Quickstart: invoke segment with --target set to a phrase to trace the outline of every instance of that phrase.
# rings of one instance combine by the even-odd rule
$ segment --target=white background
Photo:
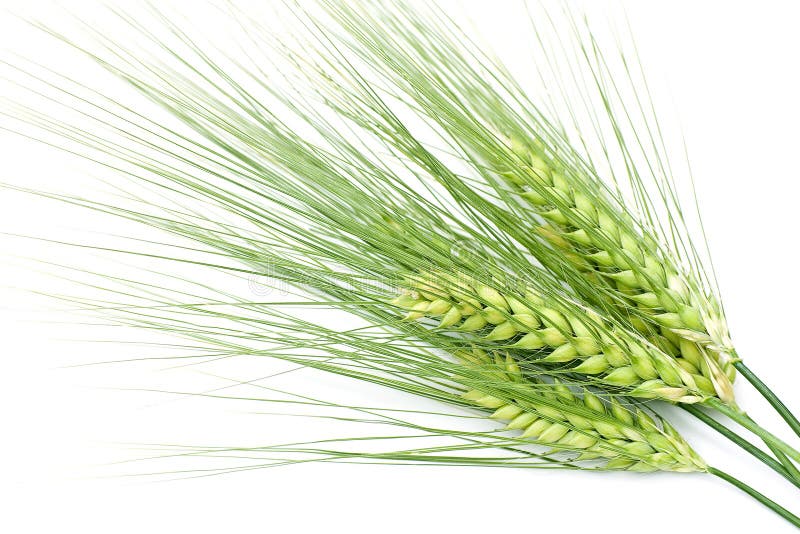
[[[166,482],[109,476],[103,464],[121,456],[117,442],[200,442],[214,436],[274,436],[286,423],[246,412],[252,408],[204,401],[168,402],[161,397],[106,390],[108,385],[162,383],[163,371],[112,366],[64,368],[71,364],[135,356],[136,346],[76,343],[72,326],[52,323],[46,302],[25,290],[69,289],[36,272],[17,256],[46,256],[68,264],[76,252],[4,236],[0,296],[3,378],[0,390],[0,492],[0,530],[7,532],[413,532],[495,532],[505,529],[533,532],[550,530],[607,532],[742,531],[789,532],[791,527],[736,490],[711,476],[604,474],[464,468],[310,465]],[[624,3],[649,74],[667,83],[677,112],[687,138],[705,220],[735,342],[744,358],[796,410],[800,410],[797,309],[800,293],[797,276],[800,120],[800,76],[798,66],[800,5],[796,2],[634,1]],[[0,133],[0,181],[83,190],[86,166],[5,133]],[[0,190],[0,231],[52,237],[68,235],[75,229],[109,232],[131,231],[131,227],[97,227],[96,219],[33,198]],[[710,463],[736,473],[799,513],[798,491],[725,444],[710,440],[711,434],[676,412],[674,417],[680,429]],[[46,58],[51,54],[30,32],[21,32],[8,15],[0,13],[0,47],[34,58]],[[447,8],[474,11],[477,27],[500,33],[506,20],[519,12],[515,3],[496,2],[489,10],[479,2],[443,3]],[[743,380],[736,384],[741,405],[788,440],[790,436]],[[53,17],[46,4],[3,1],[3,8]],[[201,378],[181,374],[187,389],[204,387]],[[80,13],[91,13],[92,7],[80,2]],[[135,13],[137,4],[120,2]],[[188,10],[192,3],[174,3]]]

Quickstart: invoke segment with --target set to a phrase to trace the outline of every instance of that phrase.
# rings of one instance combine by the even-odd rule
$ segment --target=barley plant
[[[227,450],[188,446],[192,458],[216,457],[235,452],[253,463],[218,472],[311,461],[352,461],[711,474],[730,482],[798,527],[800,519],[742,481],[708,464],[658,411],[660,403],[677,405],[800,488],[800,452],[750,418],[736,400],[733,382],[738,369],[798,433],[800,425],[785,405],[743,364],[732,342],[707,252],[701,244],[702,225],[683,208],[688,200],[655,113],[634,47],[603,48],[588,22],[568,9],[529,10],[538,91],[526,91],[505,66],[437,5],[321,0],[273,7],[286,32],[275,34],[266,19],[225,3],[219,18],[236,30],[238,49],[219,50],[185,19],[153,7],[145,17],[111,9],[115,21],[140,38],[132,44],[80,21],[68,29],[31,24],[122,89],[123,98],[106,94],[97,84],[26,53],[2,59],[3,75],[18,97],[2,100],[3,128],[93,162],[118,195],[113,205],[75,191],[38,191],[16,183],[4,188],[141,224],[170,236],[179,246],[134,239],[112,246],[50,239],[55,246],[151,260],[164,283],[155,284],[73,265],[75,294],[58,297],[109,323],[169,333],[210,358],[267,358],[388,388],[441,403],[445,424],[428,426],[379,407],[344,406],[297,393],[291,403],[356,411],[352,419],[440,439],[437,445],[406,446],[408,436],[388,435]],[[262,302],[227,293],[204,282],[211,271],[241,278],[266,274],[268,286],[290,291],[293,302]],[[346,318],[337,329],[309,321],[302,310],[321,307]],[[752,443],[738,433],[738,426],[751,431],[767,448]],[[108,299],[81,297],[83,286],[102,291]],[[485,418],[484,431],[460,424]],[[372,440],[389,446],[379,451],[361,447]],[[189,280],[170,272],[190,265]]]

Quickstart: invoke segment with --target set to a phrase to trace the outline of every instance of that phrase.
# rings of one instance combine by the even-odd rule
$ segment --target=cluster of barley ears
[[[381,422],[458,442],[437,447],[403,448],[381,453],[315,447],[313,443],[263,448],[260,452],[291,464],[297,454],[324,460],[349,459],[606,470],[708,472],[730,481],[798,526],[800,519],[699,457],[671,424],[654,414],[654,400],[681,405],[798,486],[800,453],[748,417],[736,403],[732,382],[737,368],[753,382],[797,432],[800,426],[785,406],[741,362],[732,343],[713,276],[691,238],[662,139],[644,99],[626,106],[619,85],[635,85],[632,73],[617,79],[590,31],[568,14],[563,20],[571,35],[564,61],[588,77],[575,108],[605,102],[583,125],[573,116],[560,119],[524,91],[508,71],[435,6],[418,12],[399,1],[373,5],[322,1],[313,13],[297,5],[289,16],[294,34],[277,39],[261,21],[232,6],[228,15],[241,33],[241,50],[215,51],[163,13],[155,11],[148,22],[117,12],[120,23],[141,35],[143,50],[84,25],[77,37],[42,27],[53,39],[90,59],[133,94],[142,96],[176,122],[164,122],[54,67],[18,60],[3,64],[30,98],[7,103],[2,111],[11,129],[97,162],[118,185],[121,201],[113,206],[78,194],[21,190],[140,223],[170,234],[184,244],[165,253],[141,247],[79,246],[196,267],[196,294],[169,289],[174,279],[157,288],[101,272],[92,286],[112,294],[108,301],[70,300],[121,324],[168,331],[225,357],[264,356],[433,399],[455,410],[473,410],[504,425],[486,432],[424,426],[369,410]],[[268,266],[269,283],[291,288],[300,302],[357,316],[369,329],[328,329],[273,305],[224,294],[202,284],[205,269],[256,277]],[[711,407],[756,434],[768,446],[768,453],[702,412]],[[533,23],[545,65],[557,63],[542,31],[559,24],[545,17]],[[572,85],[577,80],[554,78],[547,87]],[[126,189],[126,183],[148,190],[150,197]],[[645,125],[640,133],[631,117],[639,114]],[[585,140],[595,135],[600,158]]]

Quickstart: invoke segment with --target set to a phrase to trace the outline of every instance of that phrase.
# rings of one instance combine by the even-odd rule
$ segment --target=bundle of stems
[[[731,341],[713,272],[695,244],[646,87],[638,87],[633,58],[621,56],[624,77],[617,77],[590,30],[568,14],[561,22],[570,36],[568,46],[549,47],[547,31],[559,28],[554,18],[533,19],[547,94],[563,96],[571,111],[559,120],[557,101],[537,106],[506,69],[435,6],[417,11],[401,3],[321,2],[313,13],[294,5],[295,33],[277,39],[259,20],[231,6],[229,15],[243,38],[241,51],[208,48],[159,10],[147,21],[116,12],[119,21],[141,38],[141,51],[85,24],[87,43],[40,25],[50,36],[88,58],[170,118],[165,120],[46,65],[17,59],[3,64],[13,82],[30,96],[3,105],[6,128],[93,161],[113,178],[120,195],[116,205],[77,195],[8,187],[142,223],[181,239],[181,247],[65,245],[139,256],[170,265],[192,265],[199,294],[176,291],[103,273],[92,287],[111,293],[108,301],[74,298],[69,301],[123,323],[185,337],[224,356],[265,356],[430,398],[458,410],[473,410],[505,424],[499,432],[423,426],[371,409],[380,422],[455,442],[447,445],[377,452],[319,448],[315,442],[259,449],[281,465],[309,455],[321,461],[348,460],[606,470],[704,472],[726,479],[799,527],[799,518],[736,478],[707,464],[669,423],[655,413],[656,400],[681,406],[800,488],[799,451],[751,419],[736,402],[733,384],[736,369],[760,391],[799,436],[800,424],[782,402],[742,363]],[[302,303],[353,314],[368,326],[349,330],[328,329],[271,303],[247,301],[200,284],[205,269],[269,278],[273,285],[293,288]],[[761,438],[769,454],[702,410],[712,408]]]

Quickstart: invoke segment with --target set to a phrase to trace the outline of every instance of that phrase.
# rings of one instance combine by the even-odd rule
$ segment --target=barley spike
[[[689,278],[661,253],[656,241],[648,235],[639,235],[631,215],[620,210],[614,210],[599,190],[594,198],[572,186],[568,172],[549,159],[542,147],[511,137],[507,145],[521,163],[511,167],[506,164],[500,173],[525,201],[534,207],[546,222],[538,228],[538,234],[563,254],[563,258],[585,274],[587,279],[614,296],[605,302],[620,306],[627,312],[634,307],[640,314],[623,313],[622,317],[628,317],[633,327],[645,334],[656,337],[657,343],[684,355],[684,364],[696,364],[698,351],[704,350],[717,362],[730,381],[734,380],[736,359],[723,314],[715,298],[694,287]],[[642,321],[642,315],[650,321]]]
[[[672,426],[662,420],[658,423],[641,409],[632,410],[626,407],[616,398],[604,401],[589,391],[575,392],[560,382],[546,383],[534,378],[524,377],[516,361],[508,354],[475,349],[471,351],[459,351],[456,355],[464,363],[474,369],[478,369],[493,391],[489,394],[479,386],[464,393],[463,397],[474,404],[492,412],[491,418],[506,422],[506,429],[521,432],[521,437],[552,448],[554,452],[575,452],[574,461],[597,461],[600,468],[644,472],[663,470],[684,472],[705,471],[707,466]],[[495,390],[505,391],[504,383],[509,385],[507,395],[498,396]]]
[[[617,327],[590,310],[582,307],[580,315],[556,305],[549,305],[533,288],[522,293],[502,292],[484,283],[465,277],[455,277],[442,273],[431,273],[408,282],[408,289],[393,303],[408,311],[406,318],[413,321],[427,316],[440,318],[439,328],[466,333],[477,343],[495,347],[502,346],[529,356],[535,356],[539,364],[553,364],[557,371],[581,374],[597,380],[598,385],[623,388],[630,397],[653,398],[679,403],[697,403],[716,396],[726,403],[733,404],[732,386],[713,358],[699,346],[691,355],[691,359],[673,352],[666,352],[658,346],[667,346],[671,343],[667,338],[653,337],[653,342],[637,334]]]

